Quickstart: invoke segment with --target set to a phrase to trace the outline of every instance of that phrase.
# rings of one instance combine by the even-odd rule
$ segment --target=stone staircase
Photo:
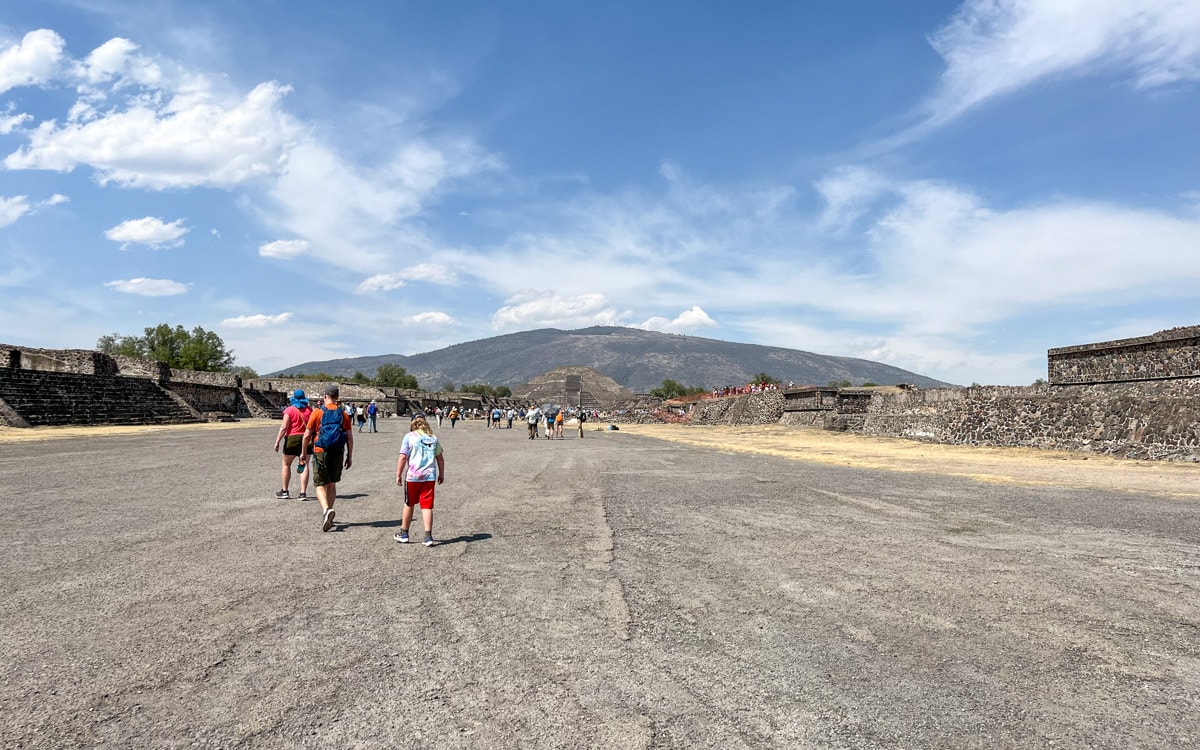
[[[0,368],[0,399],[30,426],[69,425],[134,425],[195,423],[199,420],[155,383],[147,379],[118,376],[108,376]]]
[[[267,392],[251,389],[241,388],[240,392],[252,418],[261,418],[282,419],[282,413],[288,404],[288,398],[287,393],[273,391]]]
[[[599,410],[605,408],[601,401],[596,398],[592,393],[585,388],[581,392],[579,406],[586,410]]]

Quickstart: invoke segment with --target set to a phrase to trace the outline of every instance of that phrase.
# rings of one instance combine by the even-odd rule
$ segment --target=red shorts
[[[422,509],[432,509],[434,504],[434,490],[436,483],[435,481],[414,482],[408,481],[406,493],[407,491],[406,505],[411,506],[415,506],[419,504]]]

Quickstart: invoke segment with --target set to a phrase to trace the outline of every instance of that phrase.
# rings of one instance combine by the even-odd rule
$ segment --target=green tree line
[[[163,362],[172,368],[202,371],[230,371],[233,367],[234,353],[226,348],[225,344],[218,334],[197,326],[189,332],[179,325],[172,327],[166,323],[144,329],[144,334],[140,336],[127,336],[116,333],[101,336],[95,348],[105,354],[126,356]]]

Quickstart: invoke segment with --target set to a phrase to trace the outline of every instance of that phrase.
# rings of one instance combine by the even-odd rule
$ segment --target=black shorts
[[[302,447],[303,437],[302,433],[295,435],[290,435],[286,436],[283,448],[283,454],[291,456],[300,456]]]

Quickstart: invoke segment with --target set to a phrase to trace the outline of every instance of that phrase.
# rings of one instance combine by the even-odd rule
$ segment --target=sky
[[[880,2],[396,2],[280,0],[25,0],[0,6],[0,341],[35,348],[92,348],[104,334],[137,335],[161,322],[216,331],[242,364],[264,373],[306,361],[393,353],[412,354],[524,329],[620,325],[880,361],[950,382],[1022,385],[1045,376],[1047,348],[1141,335],[1200,322],[1200,7],[1194,0],[995,0]]]

